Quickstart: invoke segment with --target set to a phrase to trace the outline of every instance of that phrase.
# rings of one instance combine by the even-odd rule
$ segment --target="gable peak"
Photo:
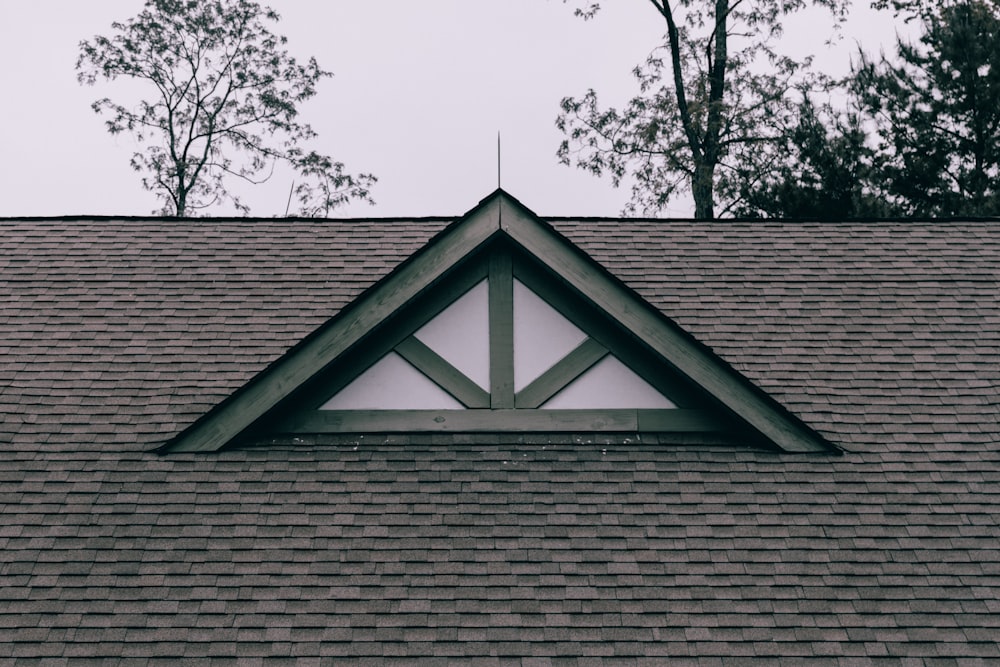
[[[165,451],[212,451],[228,445],[273,417],[292,396],[318,384],[325,371],[351,356],[387,329],[397,328],[402,312],[414,312],[433,291],[456,290],[455,299],[475,283],[458,288],[458,277],[472,273],[498,259],[507,262],[509,277],[512,258],[520,257],[525,271],[542,276],[535,285],[556,285],[553,291],[575,299],[654,357],[667,372],[705,396],[723,414],[743,425],[749,438],[786,451],[821,452],[836,449],[628,287],[505,190],[498,188],[316,331],[165,446]],[[466,383],[462,391],[466,405],[487,403],[487,410],[514,409],[514,388],[484,392]],[[388,350],[400,352],[405,340],[385,344],[380,356]],[[403,357],[428,354],[402,349]],[[587,359],[595,352],[585,348],[578,356]],[[502,382],[514,384],[513,372]],[[572,430],[589,430],[574,422]],[[505,398],[499,405],[495,399],[502,394]],[[436,359],[431,366],[443,367]]]

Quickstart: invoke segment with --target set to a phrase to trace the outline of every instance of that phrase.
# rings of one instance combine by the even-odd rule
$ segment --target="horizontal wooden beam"
[[[274,432],[293,434],[352,433],[489,432],[494,433],[529,432],[718,432],[725,431],[727,425],[702,410],[671,409],[663,410],[608,409],[604,410],[533,410],[499,409],[487,410],[471,409],[467,410],[315,410],[297,415],[275,425]]]

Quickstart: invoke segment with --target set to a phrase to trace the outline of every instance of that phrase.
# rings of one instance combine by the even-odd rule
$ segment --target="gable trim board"
[[[726,412],[775,447],[788,452],[836,452],[840,451],[648,303],[503,190],[497,190],[462,218],[452,224],[340,312],[229,397],[159,449],[160,453],[214,451],[229,445],[277,411],[284,400],[311,381],[398,312],[432,289],[454,290],[456,297],[471,285],[468,275],[455,286],[448,286],[453,273],[492,241],[509,241],[546,272],[558,278],[564,288],[582,297],[714,400]],[[635,431],[652,422],[653,430],[699,431],[703,416],[678,413],[675,419],[652,418],[642,410],[630,410],[599,418],[576,411],[584,419],[576,421],[557,410],[548,418],[523,419],[515,430],[580,430]],[[504,390],[514,380],[499,374],[492,377],[492,407],[493,416],[464,416],[444,424],[432,421],[433,430],[470,431],[494,430],[503,412],[513,410],[513,391]],[[346,426],[342,414],[307,418],[295,428],[333,430]],[[491,359],[500,360],[511,344],[491,335]],[[508,298],[491,280],[490,300]],[[510,262],[510,255],[492,253],[489,262]],[[509,274],[513,271],[509,264],[489,269]],[[355,428],[373,418],[359,414]]]

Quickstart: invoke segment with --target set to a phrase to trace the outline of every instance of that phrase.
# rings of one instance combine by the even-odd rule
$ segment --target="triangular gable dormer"
[[[521,433],[530,432],[733,433],[746,443],[799,452],[836,451],[828,443],[507,194],[498,190],[298,345],[164,447],[164,451],[213,451],[247,438],[287,434],[468,432]]]

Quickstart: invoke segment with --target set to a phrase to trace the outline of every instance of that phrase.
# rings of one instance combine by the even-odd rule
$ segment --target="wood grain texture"
[[[409,323],[391,334],[380,328],[499,233],[506,235],[530,257],[524,264],[525,283],[584,329],[601,345],[621,352],[620,359],[679,405],[688,380],[774,444],[787,451],[811,452],[835,449],[828,443],[624,286],[609,276],[592,260],[500,190],[361,296],[357,301],[193,425],[163,449],[169,451],[210,451],[223,447],[290,396],[312,382],[338,358],[358,343],[381,335],[381,344],[393,348],[437,311],[430,307],[408,311]],[[475,417],[503,429],[506,422],[496,418],[515,407],[513,372],[513,278],[515,270],[510,252],[494,251],[489,258],[490,364],[490,402],[494,417]],[[641,355],[629,357],[632,346],[623,343],[619,325],[626,335],[677,370],[684,382],[672,383],[669,373],[650,372]],[[560,307],[561,287],[593,307],[600,318],[572,312],[577,309]],[[551,422],[557,417],[527,417],[547,411],[533,411],[517,417],[514,424],[536,420]],[[600,411],[596,421],[624,418],[615,411]],[[569,411],[588,420],[594,416],[580,411]],[[634,417],[634,428],[639,429],[638,412],[631,411]],[[584,428],[578,420],[572,430]],[[442,367],[428,360],[431,367]],[[480,399],[466,396],[473,403]]]
[[[537,432],[607,432],[630,433],[655,430],[665,432],[721,432],[725,426],[711,415],[698,410],[642,410],[620,409],[598,410],[544,410],[486,409],[482,410],[317,410],[290,417],[275,426],[276,432],[292,434],[317,433],[374,433],[479,432],[502,433]]]
[[[607,348],[589,337],[563,358],[522,389],[515,397],[515,407],[525,409],[537,408],[606,356],[608,352]]]
[[[513,325],[513,277],[510,253],[495,250],[490,256],[489,293],[490,365],[491,391],[491,407],[495,409],[506,409],[514,407],[514,348]]]
[[[566,240],[542,224],[523,208],[507,200],[501,199],[501,228],[534,257],[645,343],[765,437],[784,450],[798,452],[816,452],[829,451],[834,448],[817,434],[754,390],[748,381],[694,342],[677,327],[667,322],[647,304],[603,273],[593,261],[574,250]]]
[[[684,378],[646,345],[616,324],[607,316],[601,314],[595,306],[571,287],[532,259],[514,255],[514,275],[565,317],[606,348],[634,372],[681,408],[704,408],[705,399],[691,382]]]
[[[395,351],[431,380],[468,408],[488,408],[490,404],[490,395],[455,367],[414,336],[408,336],[395,347]]]
[[[217,450],[231,441],[277,405],[292,392],[309,381],[320,371],[486,242],[498,230],[500,198],[490,198],[460,221],[366,292],[350,307],[315,332],[167,445],[161,451],[192,452]]]

